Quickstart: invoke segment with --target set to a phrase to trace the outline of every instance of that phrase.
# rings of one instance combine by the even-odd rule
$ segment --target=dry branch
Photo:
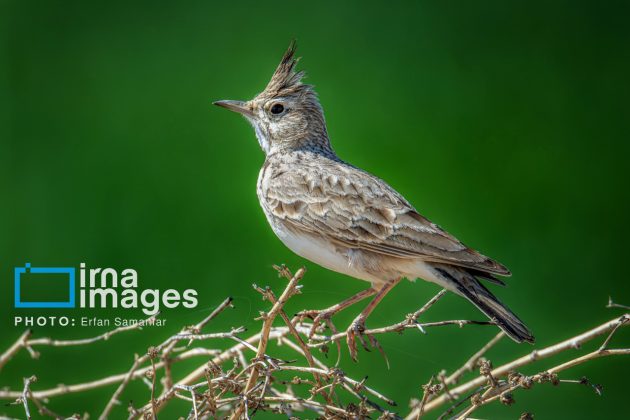
[[[614,319],[581,334],[540,350],[535,350],[528,354],[492,370],[490,374],[493,378],[503,377],[522,367],[547,358],[570,349],[579,349],[585,343],[599,336],[610,333],[601,348],[596,351],[569,361],[547,371],[555,373],[584,362],[604,356],[628,354],[630,349],[622,349],[608,350],[603,347],[609,343],[612,336],[620,327],[628,325],[629,313],[622,316]],[[472,391],[484,385],[488,380],[486,376],[480,375],[474,379],[450,390],[451,395],[460,396]],[[426,413],[448,402],[450,398],[445,393],[428,402],[423,408]],[[417,417],[420,409],[415,408],[405,419],[410,420]]]
[[[290,297],[297,293],[296,288],[297,284],[304,274],[305,269],[301,268],[290,280],[288,285],[278,300],[274,304],[271,310],[268,314],[263,315],[264,321],[256,355],[256,359],[260,360],[265,356],[265,352],[271,329],[274,320]],[[258,369],[254,368],[251,372],[243,393],[243,401],[231,416],[233,420],[239,419],[245,407],[248,395],[254,386],[258,377],[259,373]]]
[[[174,399],[186,401],[190,408],[181,415],[189,419],[229,418],[234,419],[249,418],[262,411],[280,414],[286,417],[303,417],[298,412],[307,411],[320,417],[334,419],[401,418],[390,409],[397,404],[362,380],[353,379],[335,365],[330,365],[314,356],[312,350],[343,339],[346,334],[337,332],[332,322],[326,321],[332,333],[324,336],[322,329],[298,317],[290,319],[284,310],[285,303],[300,291],[299,283],[305,271],[301,269],[293,275],[284,267],[277,267],[279,274],[289,280],[279,297],[269,288],[253,287],[272,305],[268,313],[261,313],[262,326],[259,332],[244,338],[245,328],[235,328],[230,331],[203,332],[210,322],[233,304],[229,297],[200,322],[181,331],[148,348],[145,354],[135,355],[131,367],[125,372],[82,383],[32,390],[36,377],[25,378],[22,390],[0,389],[0,399],[13,400],[11,404],[23,406],[26,418],[31,418],[29,402],[44,416],[64,418],[45,407],[50,398],[117,385],[99,418],[121,417],[119,406],[131,381],[142,380],[148,387],[145,401],[141,407],[127,406],[129,418],[157,419],[159,413]],[[428,412],[449,404],[441,417],[467,418],[480,407],[498,401],[509,405],[513,400],[512,393],[542,382],[591,384],[587,379],[577,380],[560,379],[557,375],[569,368],[598,358],[630,354],[629,348],[609,348],[618,329],[630,324],[630,316],[626,314],[572,338],[533,352],[493,369],[490,362],[484,358],[501,340],[503,333],[498,334],[449,376],[443,370],[423,386],[422,398],[413,403],[405,419],[418,419]],[[87,345],[106,340],[119,333],[142,328],[142,323],[114,329],[94,337],[75,340],[60,340],[49,338],[31,338],[31,331],[25,331],[0,357],[0,370],[23,348],[35,358],[39,355],[32,347],[59,347]],[[456,320],[421,322],[420,318],[446,293],[443,289],[419,309],[393,325],[367,330],[363,333],[372,341],[372,335],[401,332],[411,329],[424,333],[426,328],[450,325],[493,325],[486,321]],[[600,347],[595,350],[529,376],[518,373],[518,369],[571,349],[577,349],[590,340],[607,334]],[[283,360],[273,356],[275,349],[273,342],[295,353],[295,360]],[[205,361],[192,370],[181,370],[179,361],[201,358]],[[477,368],[481,368],[474,378],[460,384],[461,378]],[[608,308],[628,308],[610,301]],[[159,394],[156,389],[159,377],[163,386]],[[273,326],[276,318],[281,318],[283,324]],[[153,322],[154,316],[144,322]]]
[[[28,329],[17,339],[15,343],[8,348],[0,357],[0,371],[7,362],[11,360],[14,355],[19,352],[20,349],[25,348],[28,340],[32,334],[32,330]]]
[[[496,345],[505,334],[501,331],[492,339],[486,344],[466,362],[463,366],[458,369],[452,374],[445,379],[445,384],[448,386],[458,383],[460,379],[466,372],[470,372],[474,369],[478,362],[487,352],[489,350]]]

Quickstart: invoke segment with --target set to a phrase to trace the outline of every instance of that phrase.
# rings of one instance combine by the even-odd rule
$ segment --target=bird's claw
[[[363,347],[368,351],[370,351],[364,338],[364,334],[365,328],[364,319],[358,318],[351,323],[346,332],[346,338],[349,351],[351,357],[355,362],[358,361],[357,353],[356,337],[358,337]]]
[[[354,320],[347,330],[346,335],[347,342],[351,358],[356,362],[357,360],[358,362],[357,353],[356,337],[357,337],[365,350],[369,352],[373,349],[377,349],[384,358],[389,369],[389,362],[387,357],[380,344],[376,339],[373,334],[365,334],[366,328],[365,329],[364,319],[360,318]],[[366,336],[369,341],[369,346],[366,340]]]
[[[302,321],[304,318],[308,318],[312,320],[312,325],[309,331],[308,338],[312,338],[315,333],[321,327],[323,323],[329,321],[334,313],[333,311],[323,310],[305,310],[297,314]]]

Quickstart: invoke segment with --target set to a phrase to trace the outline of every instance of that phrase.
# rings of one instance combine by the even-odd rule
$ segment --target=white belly
[[[274,226],[272,223],[272,228],[280,240],[292,251],[298,255],[328,269],[359,279],[375,283],[379,283],[384,280],[377,277],[361,269],[360,264],[353,263],[352,250],[340,250],[332,244],[321,238],[297,234],[281,226]]]

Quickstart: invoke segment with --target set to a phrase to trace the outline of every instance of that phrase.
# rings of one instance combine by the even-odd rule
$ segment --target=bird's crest
[[[297,46],[295,40],[292,40],[280,63],[276,69],[270,81],[263,92],[264,96],[281,96],[311,89],[310,85],[303,84],[301,81],[305,75],[305,71],[296,71],[295,68],[299,59],[295,57],[295,52]]]

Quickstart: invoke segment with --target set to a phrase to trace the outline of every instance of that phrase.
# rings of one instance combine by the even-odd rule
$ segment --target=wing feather
[[[276,217],[283,219],[296,229],[325,236],[330,240],[347,247],[363,249],[377,253],[400,258],[418,258],[428,261],[459,265],[487,273],[510,275],[509,271],[502,265],[468,247],[451,235],[421,215],[398,193],[383,181],[370,174],[352,166],[337,162],[329,167],[301,165],[291,170],[273,170],[266,183],[264,194],[267,209]]]

